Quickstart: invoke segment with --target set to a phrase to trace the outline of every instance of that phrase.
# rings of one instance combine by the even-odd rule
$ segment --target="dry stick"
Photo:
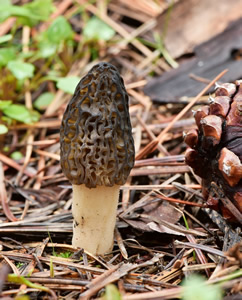
[[[16,177],[15,182],[16,185],[18,185],[23,174],[28,164],[32,154],[33,147],[31,144],[34,141],[34,135],[31,129],[29,129],[28,132],[29,135],[27,139],[27,143],[28,143],[31,145],[27,145],[26,150],[26,154],[24,162],[21,169]],[[30,36],[30,27],[26,26],[24,26],[23,29],[22,44],[24,53],[28,53],[29,51],[29,45],[28,47]],[[32,109],[32,102],[31,95],[30,91],[27,90],[29,85],[29,81],[27,78],[24,83],[26,91],[25,94],[25,105],[28,109]]]
[[[165,135],[172,127],[176,121],[177,121],[187,113],[191,108],[200,98],[205,93],[213,86],[215,82],[219,80],[228,70],[227,69],[223,71],[212,80],[193,100],[179,113],[176,116],[162,132],[158,135],[156,139],[151,142],[143,149],[137,154],[136,159],[136,160],[140,160],[142,158],[146,155],[154,151],[157,147],[160,142],[161,144]]]
[[[28,277],[28,281],[29,280],[32,282],[40,283],[45,284],[54,284],[52,283],[59,285],[67,285],[67,289],[68,287],[68,285],[72,285],[85,286],[90,282],[89,280],[85,280],[71,279],[53,278],[49,278],[35,277]]]
[[[47,108],[44,115],[45,117],[49,117],[50,116],[57,111],[58,108],[63,104],[64,104],[69,97],[68,95],[66,96],[64,95],[66,95],[62,90],[58,90],[53,100]],[[84,69],[84,68],[88,62],[90,57],[90,53],[88,52],[87,52],[84,57],[82,57],[77,69],[80,70]],[[75,63],[69,72],[68,71],[67,77],[70,76],[79,75],[79,71],[74,71],[73,69],[75,65]],[[59,123],[58,128],[60,127],[61,122],[62,121],[58,120]]]
[[[188,266],[182,268],[183,272],[186,272],[191,271],[189,272],[200,271],[206,269],[215,268],[217,264],[215,263],[207,263],[205,264],[199,264]]]
[[[18,220],[12,213],[9,207],[7,199],[7,194],[4,182],[4,174],[2,162],[0,160],[0,202],[2,206],[4,213],[9,220],[13,222]]]
[[[207,259],[201,250],[202,249],[198,249],[196,248],[194,249],[198,259],[201,264],[206,264],[208,263]],[[197,244],[197,242],[194,236],[187,234],[186,237],[187,238],[189,242]],[[208,279],[211,275],[211,273],[209,269],[205,269],[205,271],[207,275]]]
[[[5,284],[7,276],[11,271],[10,267],[6,264],[1,264],[1,266],[0,271],[1,269],[0,276],[0,290],[1,296],[3,296],[3,286],[5,286]],[[2,297],[0,298],[4,299]]]
[[[98,276],[90,282],[87,286],[89,289],[82,294],[80,295],[79,300],[87,300],[96,293],[102,288],[108,284],[118,280],[126,275],[132,271],[136,269],[154,265],[156,263],[159,261],[159,257],[155,256],[153,258],[141,264],[121,263],[106,271],[103,274]]]
[[[0,161],[1,161],[5,164],[19,171],[21,170],[21,166],[12,159],[4,155],[5,154],[0,153]],[[24,174],[28,176],[28,177],[32,177],[36,174],[34,174],[26,170],[24,170]]]
[[[183,164],[185,160],[185,156],[183,155],[171,155],[173,156],[160,157],[162,158],[155,157],[142,160],[136,161],[135,163],[135,167],[153,166],[157,166],[168,165],[172,163],[174,165],[181,165],[182,162]]]
[[[14,17],[10,17],[12,18],[9,18],[3,22],[0,26],[0,36],[2,36],[9,32],[9,31],[13,26],[16,20],[16,18]]]
[[[132,31],[132,32],[129,36],[129,38],[123,39],[122,40],[118,45],[119,47],[114,50],[113,52],[114,56],[116,53],[117,55],[119,51],[118,48],[122,49],[126,47],[130,42],[138,36],[145,33],[146,32],[151,30],[157,25],[157,21],[156,19],[153,19],[149,20],[145,23],[144,23],[139,27]]]
[[[29,47],[30,31],[30,27],[26,26],[24,26],[23,29],[23,35],[22,39],[23,53],[27,54],[29,51]],[[27,78],[24,83],[25,89],[26,89],[25,94],[25,104],[28,109],[32,109],[32,103],[31,94],[29,90],[28,91],[29,81]]]
[[[129,84],[125,84],[127,91],[130,89],[139,88],[137,87],[142,87],[147,84],[147,80],[144,79],[139,81],[128,83]]]
[[[122,212],[121,213],[119,216],[121,218],[125,218],[125,216],[126,216],[132,211],[145,205],[146,202],[150,201],[151,195],[152,195],[152,191],[150,192],[134,203],[132,204],[128,207]]]
[[[191,74],[190,72],[189,77],[199,82],[206,83],[204,84],[209,84],[210,81],[206,78],[201,77],[196,75],[192,73]]]
[[[50,16],[49,21],[42,24],[40,28],[40,32],[42,32],[47,29],[48,25],[55,19],[59,16],[64,14],[68,7],[73,4],[73,0],[63,0],[65,1],[60,1],[56,7],[56,9],[54,13]]]
[[[39,154],[40,155],[44,155],[42,156],[48,157],[54,159],[58,161],[60,160],[60,155],[58,154],[52,153],[50,152],[37,149],[36,149],[33,151]]]
[[[124,190],[123,189],[121,204],[122,202],[122,207],[124,210],[127,206],[128,208],[128,206],[130,199],[130,190],[128,189]],[[130,186],[131,184],[132,178],[130,177],[128,177],[127,182],[126,180],[125,186]]]
[[[1,255],[11,268],[15,275],[20,276],[20,273],[18,269],[15,265],[13,262],[12,264],[12,262],[9,258],[4,255]]]
[[[98,9],[94,6],[90,4],[87,4],[85,8],[92,13],[97,16],[111,27],[124,38],[127,40],[130,40],[130,43],[143,53],[146,56],[150,56],[153,52],[150,50],[140,42],[132,37],[132,35],[128,33],[125,29],[109,17],[107,15],[101,14],[99,13]],[[77,2],[82,5],[86,5],[86,1],[82,0],[78,0]]]
[[[139,115],[135,116],[137,117],[137,119],[140,123],[149,136],[151,140],[155,140],[156,138],[152,131],[147,127],[145,123],[142,119],[142,118],[139,117]],[[158,147],[159,151],[167,156],[171,155],[169,153],[163,145],[158,145]]]
[[[211,247],[199,244],[197,244],[189,242],[187,243],[181,242],[177,240],[175,242],[176,245],[181,245],[185,247],[197,249],[201,249],[203,251],[210,253],[214,255],[218,255],[218,256],[226,258],[227,257],[224,252],[221,251],[217,249],[215,249]]]
[[[181,173],[185,173],[190,171],[190,169],[189,167],[185,165],[180,165],[182,166],[173,166],[175,167],[168,166],[152,168],[153,169],[147,168],[140,168],[142,169],[135,168],[131,170],[130,175],[131,176],[142,176],[151,175],[168,174]]]
[[[50,264],[52,261],[52,264],[67,267],[71,267],[82,270],[83,271],[89,271],[95,274],[101,274],[105,272],[106,270],[100,268],[87,266],[81,265],[80,263],[76,263],[71,261],[66,261],[56,258],[51,258],[39,256],[38,258],[40,262],[45,262],[43,263]],[[12,252],[14,251],[0,251],[0,255],[2,255],[2,254],[11,259],[14,258],[25,259],[26,262],[30,262],[29,261],[34,259],[34,256],[31,254]]]
[[[205,230],[209,233],[210,233],[211,236],[213,236],[216,234],[212,231],[205,225],[201,222],[195,217],[187,211],[186,210],[182,211],[187,215],[190,217],[188,218],[190,218],[199,225]]]
[[[143,70],[146,66],[152,64],[150,63],[159,57],[161,53],[160,50],[155,50],[151,55],[147,57],[138,64],[137,67],[138,70]],[[168,68],[163,68],[167,71],[170,69]]]
[[[191,229],[186,229],[185,227],[176,225],[166,221],[159,218],[154,217],[146,214],[140,214],[139,216],[142,218],[144,218],[156,223],[160,225],[162,225],[172,230],[179,232],[179,233],[188,234],[202,236],[207,236],[207,233],[204,233],[197,230]]]
[[[30,204],[30,201],[27,199],[26,199],[24,208],[21,215],[20,220],[23,220],[27,214]]]
[[[51,139],[47,140],[48,139],[44,140],[34,141],[32,144],[33,146],[46,147],[57,143],[58,141],[58,139]],[[16,145],[19,146],[25,146],[29,144],[24,143],[20,144],[22,143]]]
[[[169,190],[175,189],[177,188],[173,185],[169,185],[171,184],[164,185],[160,184],[161,185],[139,185],[125,186],[121,186],[121,190],[143,190],[141,191],[149,190],[153,190],[157,189],[162,190],[160,189]],[[201,185],[192,184],[190,185],[185,185],[185,187],[195,189],[201,189]]]
[[[180,297],[183,290],[181,287],[176,287],[178,288],[167,289],[159,291],[149,292],[130,295],[127,295],[127,294],[123,296],[122,297],[123,300],[148,300],[146,299],[155,300],[161,300],[178,298]]]
[[[40,159],[38,161],[38,174],[37,172],[38,176],[37,179],[33,187],[33,189],[39,190],[41,186],[42,181],[44,176],[45,166],[45,157],[44,155],[40,155]],[[41,134],[40,139],[44,140],[46,133],[46,129],[42,129],[41,132]]]
[[[115,14],[116,15],[124,16],[128,17],[132,19],[134,19],[141,22],[141,23],[146,22],[147,22],[150,20],[150,16],[149,16],[145,14],[140,14],[136,12],[138,11],[133,11],[132,9],[128,9],[122,6],[116,1],[118,3],[113,3],[114,1],[110,2],[109,3],[109,7],[108,5],[109,10]]]
[[[201,207],[203,208],[208,207],[206,205],[197,203],[195,202],[191,202],[187,201],[174,198],[164,196],[157,193],[155,193],[157,197],[163,200],[165,200],[171,202],[179,203],[192,206]]]
[[[152,103],[149,97],[144,95],[141,95],[137,92],[132,89],[128,89],[130,90],[127,90],[129,95],[131,95],[133,97],[146,108],[146,109],[150,107]]]
[[[32,147],[31,143],[33,143],[34,139],[34,138],[33,134],[30,134],[27,140],[28,144],[29,143],[31,144],[26,147],[26,153],[24,163],[21,168],[17,176],[16,177],[15,184],[18,185],[19,185],[20,180],[28,164],[32,154],[33,145]]]
[[[31,124],[19,124],[15,126],[10,126],[9,128],[11,129],[20,130],[34,128],[60,128],[61,122],[59,119],[57,120],[45,120]]]
[[[31,273],[34,269],[38,262],[40,263],[41,262],[35,259],[39,257],[42,256],[42,255],[47,244],[49,240],[49,238],[48,236],[40,245],[36,247],[34,253],[31,254],[36,258],[32,260],[28,263],[22,271],[21,274],[23,276],[28,276],[28,274],[32,274]],[[34,256],[36,255],[36,257]]]
[[[115,238],[119,247],[119,249],[121,253],[124,258],[124,259],[128,259],[128,254],[126,249],[121,235],[117,227],[115,229]]]
[[[242,215],[237,207],[232,203],[230,199],[223,194],[223,193],[218,186],[212,183],[213,189],[216,194],[223,203],[224,206],[230,211],[240,224],[242,224]]]

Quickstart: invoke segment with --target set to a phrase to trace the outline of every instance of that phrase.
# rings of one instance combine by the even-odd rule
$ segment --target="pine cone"
[[[187,164],[193,168],[194,172],[202,178],[203,194],[208,204],[212,204],[213,208],[222,210],[223,216],[233,222],[232,215],[220,202],[214,195],[210,184],[213,182],[222,190],[224,195],[229,198],[236,207],[242,212],[242,166],[241,162],[242,158],[242,80],[238,80],[235,84],[227,83],[216,86],[215,97],[209,97],[210,105],[203,106],[194,113],[194,117],[199,130],[193,129],[183,135],[186,143],[190,147],[186,152],[185,158]]]

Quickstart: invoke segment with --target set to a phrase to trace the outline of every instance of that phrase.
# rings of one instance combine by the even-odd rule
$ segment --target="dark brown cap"
[[[94,188],[98,185],[111,186],[124,184],[134,164],[134,158],[135,152],[129,113],[128,100],[128,95],[125,89],[123,81],[116,67],[106,62],[102,62],[94,66],[88,73],[77,85],[75,92],[64,113],[60,133],[61,165],[63,172],[72,184],[78,185],[83,184],[90,188]]]

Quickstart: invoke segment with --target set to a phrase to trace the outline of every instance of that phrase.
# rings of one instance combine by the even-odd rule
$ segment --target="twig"
[[[7,194],[4,181],[4,175],[3,166],[0,160],[0,201],[4,212],[6,216],[10,221],[14,222],[18,220],[12,213],[9,207],[7,199]]]
[[[159,134],[155,140],[151,142],[143,149],[137,154],[136,159],[137,160],[141,159],[143,157],[148,154],[152,152],[156,149],[158,144],[162,142],[165,135],[172,127],[175,122],[177,121],[189,111],[194,104],[198,101],[200,97],[210,89],[214,84],[216,82],[228,71],[226,70],[224,70],[211,81],[192,101],[181,111],[176,116],[164,130]]]

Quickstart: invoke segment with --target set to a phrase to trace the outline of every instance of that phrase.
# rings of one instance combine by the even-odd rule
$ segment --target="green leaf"
[[[26,78],[30,78],[33,77],[35,66],[29,63],[23,63],[25,62],[14,60],[16,61],[10,61],[7,66],[8,68],[13,74],[17,79],[22,80]]]
[[[39,20],[46,21],[50,15],[54,10],[54,6],[52,4],[52,0],[38,0],[27,3],[23,6],[28,9],[30,12],[36,16],[38,16]]]
[[[52,56],[56,54],[58,51],[63,42],[72,42],[73,37],[74,33],[70,25],[66,19],[62,16],[59,16],[58,18],[54,20],[46,32],[44,32],[37,38],[38,40],[38,46],[39,50],[37,54],[38,59],[39,58],[47,58]]]
[[[11,0],[0,0],[0,6],[7,5],[11,5]]]
[[[11,16],[11,14],[8,10],[8,7],[10,6],[3,5],[5,6],[1,6],[0,15],[0,23],[4,22],[7,18]]]
[[[48,40],[42,40],[44,41],[40,41],[38,45],[39,45],[39,51],[38,53],[39,57],[43,58],[47,58],[53,55],[57,52],[57,45],[55,44],[50,43]]]
[[[2,22],[6,19],[11,16],[22,17],[26,17],[36,19],[38,20],[39,18],[34,15],[31,15],[31,14],[30,10],[29,10],[23,6],[6,5],[2,5],[4,6],[1,6],[0,15],[0,22]]]
[[[9,0],[0,0],[0,8],[1,6],[0,15],[0,22],[1,22],[5,20],[4,15],[6,15],[6,19],[9,15],[8,12],[4,12],[3,9],[4,7],[11,6],[11,1]]]
[[[12,101],[10,100],[0,100],[0,110],[2,110],[11,105],[12,103]]]
[[[1,124],[0,125],[0,135],[4,134],[8,132],[8,129],[5,125]]]
[[[53,9],[51,0],[36,0],[26,4],[22,6],[12,5],[7,1],[3,1],[5,2],[1,5],[0,16],[0,22],[2,22],[6,19],[11,16],[19,17],[20,19],[20,23],[22,20],[22,24],[31,26],[36,25],[38,21],[44,21],[48,19],[48,17]]]
[[[107,41],[111,39],[115,34],[115,32],[111,27],[95,16],[92,16],[85,25],[83,30],[83,34],[86,39],[89,40],[102,40]]]
[[[200,276],[193,275],[185,281],[183,285],[184,289],[182,297],[183,300],[195,300],[193,299],[200,300],[212,300],[216,299],[217,300],[221,300],[222,298],[222,293],[220,287],[216,285],[209,285],[205,284],[205,280]]]
[[[57,253],[57,257],[68,258],[72,255],[72,252],[68,251],[64,252],[62,252],[58,254]]]
[[[5,47],[7,48],[1,48],[0,51],[0,67],[5,66],[7,65],[9,61],[14,60],[16,57],[16,52],[14,48],[12,47],[7,47],[9,48]]]
[[[32,57],[34,57],[32,56],[36,53],[33,49],[33,51],[28,51],[27,53],[23,52],[18,53],[18,60],[21,60],[19,61],[23,60],[28,59]]]
[[[50,15],[54,8],[52,4],[52,0],[37,0],[28,3],[24,5],[24,8],[26,8],[30,11],[31,15],[33,15],[36,17],[34,18],[28,17],[24,17],[20,19],[19,20],[21,24],[26,25],[33,27],[33,26],[38,24],[39,21],[46,21]]]
[[[0,0],[0,7],[2,7],[4,5],[12,5],[11,0]]]
[[[36,122],[39,120],[40,116],[38,112],[33,110],[28,110],[24,105],[18,104],[13,104],[3,109],[3,113],[7,116],[13,119],[27,124],[30,123]]]
[[[115,285],[114,284],[110,284],[106,286],[105,291],[104,299],[107,300],[122,300],[121,295],[119,291]]]
[[[57,87],[65,92],[70,94],[74,94],[76,87],[80,80],[80,78],[76,76],[68,76],[70,77],[66,77],[58,79],[57,83]]]
[[[62,16],[59,16],[59,17],[55,19],[48,29],[47,32],[47,37],[50,42],[55,44],[59,44],[62,41],[70,39],[74,38],[73,37],[73,31],[70,25],[66,19]]]
[[[46,109],[53,99],[54,98],[54,94],[52,93],[47,92],[45,93],[44,93],[37,98],[34,103],[34,107],[40,110]]]
[[[52,259],[50,259],[50,277],[53,278],[55,277],[54,273],[54,269]]]
[[[11,40],[13,38],[12,34],[6,34],[8,35],[1,36],[0,39],[0,44],[3,43],[4,43]]]
[[[42,291],[49,292],[50,290],[49,288],[35,283],[33,283],[28,280],[22,276],[20,276],[13,274],[8,274],[7,279],[7,281],[12,283],[23,284],[31,288],[37,289]]]
[[[18,296],[17,296],[13,299],[18,300],[30,300],[30,299],[28,295],[20,295]]]
[[[20,151],[16,151],[14,152],[9,156],[13,159],[15,160],[19,160],[24,157],[23,156],[23,155]]]

